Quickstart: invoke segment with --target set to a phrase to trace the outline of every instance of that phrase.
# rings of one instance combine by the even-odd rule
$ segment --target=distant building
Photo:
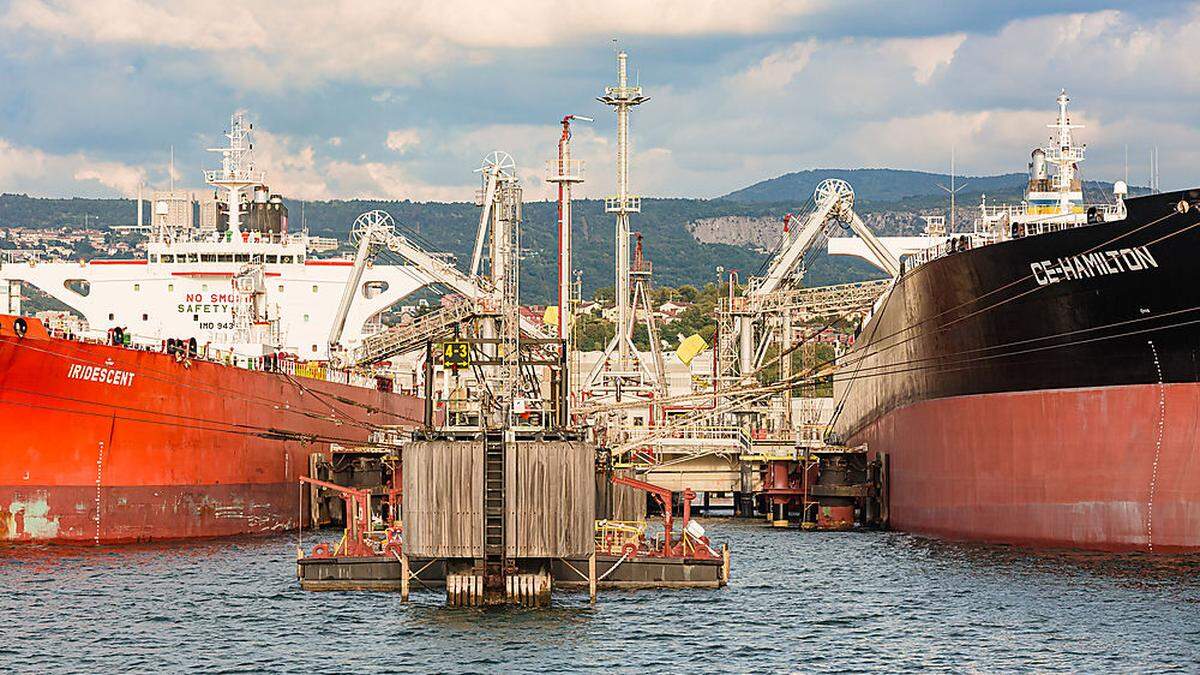
[[[119,234],[125,234],[138,233],[145,234],[150,232],[151,230],[150,226],[144,225],[131,224],[127,225],[113,225],[109,226],[109,229]]]
[[[81,335],[88,330],[88,324],[83,318],[69,311],[55,310],[45,310],[36,313],[35,318],[39,319],[51,333],[62,335]]]
[[[601,304],[597,302],[588,300],[590,301],[582,301],[578,306],[577,311],[580,314],[593,314],[591,315],[599,314],[603,308]]]
[[[334,251],[339,247],[339,243],[338,239],[330,237],[310,236],[308,239],[308,248],[309,252],[323,252]]]
[[[206,193],[199,201],[199,229],[206,231],[216,231],[218,226],[218,201],[215,193]]]
[[[156,191],[152,197],[151,224],[153,228],[180,229],[190,229],[194,226],[193,213],[193,202],[192,195],[186,191]]]
[[[0,263],[17,263],[22,262],[37,261],[41,259],[44,251],[39,249],[34,249],[24,248],[22,249],[10,249],[0,250]]]
[[[689,309],[691,305],[679,303],[672,301],[668,301],[661,304],[657,309],[663,315],[667,317],[676,317],[685,310]]]

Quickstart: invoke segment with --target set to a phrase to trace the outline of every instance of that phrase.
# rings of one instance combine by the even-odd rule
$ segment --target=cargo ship
[[[982,204],[974,229],[906,259],[901,273],[864,322],[854,348],[841,358],[835,396],[839,402],[834,428],[839,437],[888,456],[891,524],[896,529],[951,538],[1090,549],[1200,550],[1200,294],[1195,263],[1200,253],[1200,189],[1130,197],[1124,182],[1115,182],[1113,202],[1086,205],[1078,167],[1085,149],[1075,143],[1063,91],[1050,144],[1033,152],[1025,202],[1011,206]]]
[[[330,360],[330,346],[351,345],[379,328],[378,314],[428,282],[417,268],[405,265],[358,265],[352,260],[311,258],[313,240],[305,230],[289,232],[286,208],[254,167],[249,125],[242,114],[233,115],[220,169],[205,172],[216,193],[196,225],[194,203],[172,190],[154,198],[145,258],[80,262],[9,261],[0,265],[0,458],[0,540],[109,543],[276,532],[304,522],[297,476],[307,475],[314,456],[329,457],[332,445],[363,445],[377,426],[415,426],[423,410],[412,383],[364,369],[337,368]],[[76,311],[76,321],[52,326],[20,313],[21,284],[31,284]]]

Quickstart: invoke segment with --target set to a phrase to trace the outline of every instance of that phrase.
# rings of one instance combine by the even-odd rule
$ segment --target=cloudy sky
[[[630,52],[631,68],[652,100],[634,112],[634,187],[644,195],[712,197],[791,170],[822,167],[883,167],[946,170],[953,145],[961,173],[981,174],[1023,170],[1029,148],[1046,139],[1059,88],[1067,88],[1089,152],[1085,178],[1121,178],[1128,148],[1131,182],[1145,184],[1150,150],[1158,145],[1163,188],[1200,184],[1200,4],[1183,2],[1026,1],[694,0],[507,1],[269,0],[241,3],[198,0],[0,0],[0,191],[45,195],[116,196],[166,184],[169,149],[174,146],[178,184],[197,187],[231,111],[245,108],[255,123],[257,157],[274,189],[303,200],[354,197],[460,201],[470,199],[480,158],[495,147],[513,153],[528,185],[527,200],[550,196],[541,178],[565,112],[594,116],[596,124],[577,128],[574,151],[587,165],[586,196],[603,196],[612,189],[614,115],[593,99],[615,80],[614,37]]]

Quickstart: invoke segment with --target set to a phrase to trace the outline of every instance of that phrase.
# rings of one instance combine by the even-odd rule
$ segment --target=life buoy
[[[327,543],[320,543],[313,548],[312,555],[314,557],[323,558],[332,557],[332,547]]]
[[[28,324],[24,318],[19,317],[15,319],[13,326],[13,331],[18,338],[22,338],[26,335],[28,328]]]
[[[635,543],[629,542],[622,547],[622,556],[628,559],[636,557],[638,547]]]

